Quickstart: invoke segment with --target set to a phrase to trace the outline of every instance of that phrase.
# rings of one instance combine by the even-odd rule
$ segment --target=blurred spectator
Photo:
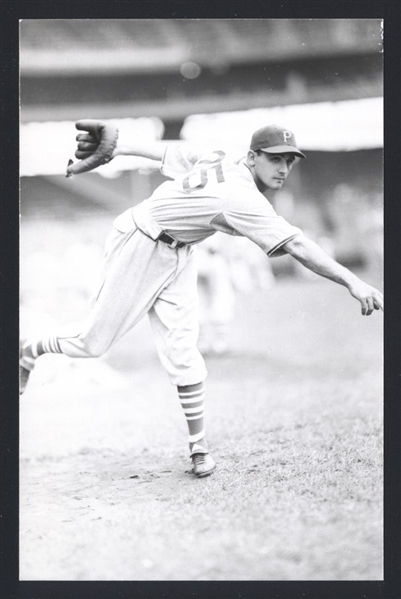
[[[383,267],[384,253],[383,249],[384,233],[383,213],[382,198],[381,194],[375,193],[370,196],[370,201],[366,210],[362,215],[361,220],[361,224],[362,234],[365,241],[364,246],[364,253],[367,265],[372,275],[379,285],[383,276]]]
[[[224,237],[216,235],[204,241],[197,248],[198,276],[198,286],[200,306],[200,332],[198,345],[201,352],[205,354],[224,354],[230,350],[230,341],[229,337],[230,325],[234,318],[237,293],[250,294],[256,289],[268,290],[273,286],[275,281],[269,260],[264,253],[245,238],[239,237]]]
[[[279,190],[274,197],[274,206],[277,212],[290,222],[294,223],[301,228],[304,234],[318,244],[331,258],[336,259],[336,251],[335,242],[332,235],[328,230],[324,220],[325,215],[323,211],[323,207],[320,208],[314,203],[305,199],[298,203],[291,192],[287,190]],[[320,277],[309,270],[305,269],[298,261],[291,261],[291,272],[301,278],[312,281],[316,280]]]

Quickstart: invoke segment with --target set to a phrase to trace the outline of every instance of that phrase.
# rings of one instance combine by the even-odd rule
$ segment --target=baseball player
[[[198,348],[203,355],[210,354],[218,355],[226,353],[229,349],[228,336],[230,325],[234,318],[235,312],[236,290],[234,285],[235,279],[234,270],[231,264],[229,255],[224,252],[228,245],[223,243],[230,240],[225,236],[214,235],[206,239],[197,249],[198,290],[199,300],[199,317],[200,327],[198,343]],[[239,267],[235,275],[244,275]],[[231,237],[231,240],[240,238]]]
[[[154,335],[158,354],[172,384],[176,386],[187,422],[189,435],[189,450],[195,477],[209,476],[217,466],[209,453],[204,426],[204,408],[206,369],[203,358],[197,348],[198,324],[197,276],[194,246],[217,232],[248,237],[270,257],[289,254],[307,268],[318,274],[346,287],[352,296],[360,302],[362,315],[370,315],[376,309],[383,309],[383,297],[381,292],[367,284],[327,255],[322,249],[276,213],[264,194],[269,190],[280,190],[289,175],[296,159],[306,157],[298,148],[293,133],[279,126],[266,126],[254,132],[246,157],[233,163],[221,149],[206,153],[180,143],[153,142],[149,144],[135,143],[125,147],[118,142],[118,131],[110,130],[109,124],[93,121],[78,121],[76,128],[85,132],[78,135],[77,163],[68,162],[67,177],[91,169],[120,155],[142,156],[160,162],[161,172],[170,179],[159,186],[149,198],[118,216],[106,242],[103,280],[94,305],[88,317],[77,331],[61,330],[50,336],[25,341],[21,346],[20,367],[20,382],[22,394],[37,359],[45,353],[58,353],[77,358],[97,357],[103,354],[148,313]]]

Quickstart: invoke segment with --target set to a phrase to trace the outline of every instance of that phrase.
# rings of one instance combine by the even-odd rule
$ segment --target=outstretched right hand
[[[349,288],[350,294],[360,302],[362,315],[368,315],[372,314],[374,310],[384,310],[384,301],[383,294],[378,290],[362,281],[354,282]]]

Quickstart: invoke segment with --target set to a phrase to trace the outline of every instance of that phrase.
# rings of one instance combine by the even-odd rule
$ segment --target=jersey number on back
[[[221,183],[225,181],[222,166],[222,162],[225,157],[225,153],[219,150],[213,153],[218,157],[213,160],[200,160],[197,164],[197,168],[190,172],[183,180],[183,190],[188,193],[194,189],[201,189],[205,187],[209,181],[208,176],[210,171],[214,170],[216,175],[217,182]],[[202,165],[199,169],[198,165]]]

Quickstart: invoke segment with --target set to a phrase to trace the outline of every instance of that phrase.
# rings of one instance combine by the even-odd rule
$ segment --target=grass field
[[[158,362],[147,322],[141,324],[109,352],[105,359],[73,362],[61,356],[46,356],[38,363],[28,390],[21,400],[20,541],[20,579],[30,580],[382,580],[382,313],[362,318],[357,302],[343,289],[325,280],[307,281],[282,278],[273,290],[239,298],[231,337],[232,351],[229,356],[208,358],[207,423],[210,449],[219,466],[211,477],[198,481],[191,476],[186,441],[186,426],[175,391]]]

